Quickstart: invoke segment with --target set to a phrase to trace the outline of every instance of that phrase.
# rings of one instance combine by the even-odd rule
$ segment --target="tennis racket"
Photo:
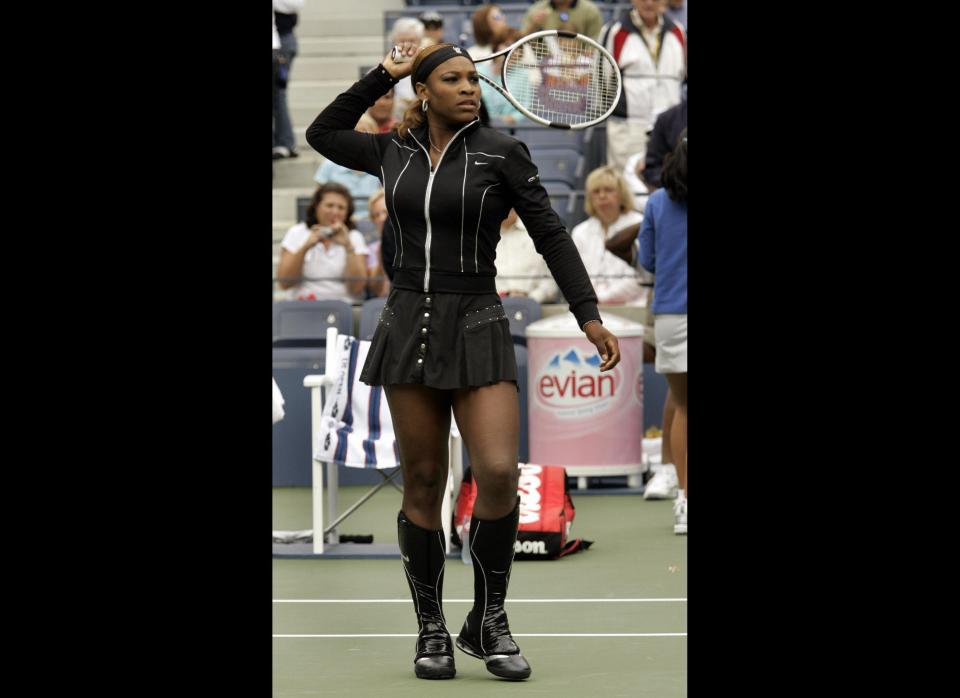
[[[479,77],[496,90],[519,111],[535,123],[554,128],[580,130],[599,124],[610,116],[619,101],[622,87],[620,70],[608,51],[589,37],[563,30],[544,30],[530,34],[508,47],[476,62],[480,63],[504,56],[499,83],[480,73]],[[390,56],[395,62],[402,62],[411,58],[399,55],[396,46]]]

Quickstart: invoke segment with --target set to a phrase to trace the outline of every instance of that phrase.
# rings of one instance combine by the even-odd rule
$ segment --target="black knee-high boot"
[[[403,565],[415,606],[419,628],[419,635],[416,643],[415,674],[421,678],[437,679],[452,678],[456,673],[453,655],[452,640],[446,628],[442,610],[442,587],[445,557],[445,548],[442,530],[428,530],[412,524],[401,510],[398,515],[398,537]]]
[[[472,517],[469,538],[470,551],[473,562],[475,589],[475,602],[464,623],[456,642],[457,646],[466,653],[484,660],[488,671],[500,677],[512,679],[526,679],[532,670],[511,636],[504,604],[512,564],[519,517],[519,499],[518,504],[512,512],[502,519],[487,521]]]

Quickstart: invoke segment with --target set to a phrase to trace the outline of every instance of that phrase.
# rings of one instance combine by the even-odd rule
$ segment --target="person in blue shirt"
[[[687,129],[683,128],[674,151],[665,159],[661,177],[662,188],[653,193],[647,201],[639,235],[640,262],[645,269],[655,274],[653,310],[656,345],[656,372],[665,374],[675,405],[675,410],[669,438],[679,482],[678,495],[674,505],[675,517],[674,532],[682,535],[687,533],[687,347]]]

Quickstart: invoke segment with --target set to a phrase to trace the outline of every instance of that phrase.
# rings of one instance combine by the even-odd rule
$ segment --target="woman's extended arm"
[[[536,249],[542,256],[561,291],[569,303],[569,307],[581,327],[590,319],[600,319],[597,303],[597,298],[577,248],[552,207],[548,195],[539,180],[537,168],[530,158],[529,152],[523,143],[519,142],[509,153],[504,170],[504,179],[511,196],[512,202],[532,239]]]
[[[389,134],[377,135],[361,133],[353,130],[362,115],[381,97],[385,94],[403,77],[410,71],[413,62],[394,63],[388,55],[383,62],[358,81],[349,89],[341,94],[318,115],[306,132],[307,141],[314,149],[335,163],[379,177],[381,161],[379,139],[390,138]],[[410,56],[414,52],[407,43],[403,44],[405,52]]]

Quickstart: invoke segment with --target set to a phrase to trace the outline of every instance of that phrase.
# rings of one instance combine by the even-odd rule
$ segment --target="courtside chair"
[[[346,545],[362,548],[364,544],[340,544],[337,526],[398,474],[400,470],[399,450],[396,444],[388,405],[382,387],[364,385],[358,377],[371,342],[340,334],[331,326],[326,337],[327,354],[323,373],[304,376],[303,384],[310,394],[310,443],[312,451],[312,483],[313,553],[322,556],[326,545],[344,549]],[[373,468],[379,471],[394,470],[388,475],[381,471],[384,480],[376,485],[338,517],[336,507],[339,467]],[[454,497],[459,488],[459,475],[462,471],[462,442],[457,431],[452,428],[450,440],[450,465],[441,516],[443,523],[446,552],[451,550],[450,536]],[[322,466],[326,468],[327,495],[326,512],[324,507]]]

